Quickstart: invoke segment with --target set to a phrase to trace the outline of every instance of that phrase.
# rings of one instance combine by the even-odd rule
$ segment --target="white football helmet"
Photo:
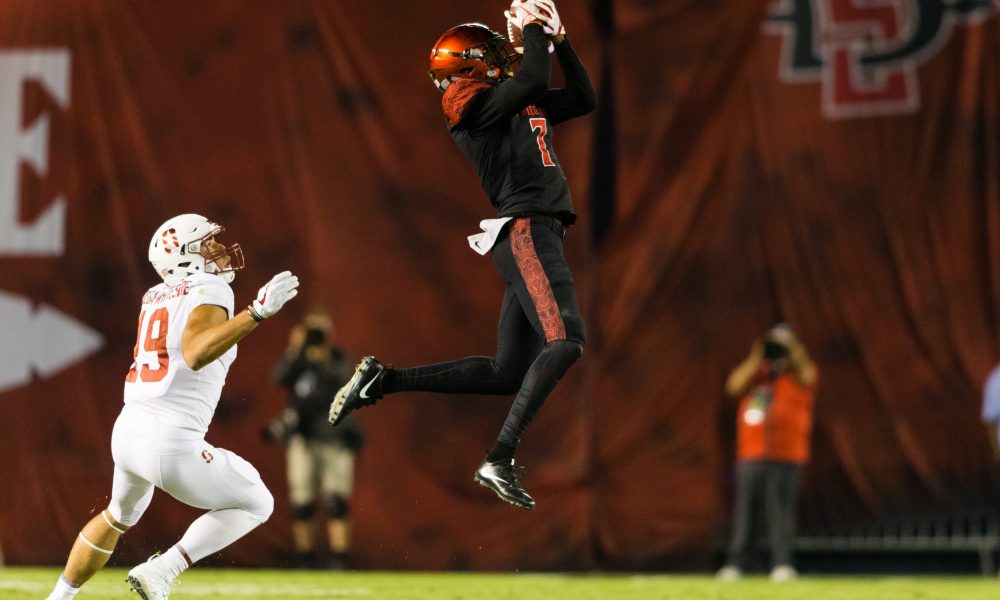
[[[201,272],[219,275],[228,283],[235,279],[235,271],[244,267],[244,259],[239,243],[227,247],[219,243],[206,243],[224,230],[222,226],[196,214],[182,214],[166,221],[154,232],[149,246],[148,257],[155,270],[168,285],[174,285],[189,275]]]

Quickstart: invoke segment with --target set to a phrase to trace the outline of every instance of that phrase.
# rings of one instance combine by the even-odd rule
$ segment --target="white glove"
[[[537,15],[542,14],[535,5],[535,0],[524,0],[526,1],[515,0],[508,11],[504,11],[504,15],[507,20],[507,28],[508,38],[511,42],[516,52],[523,55],[523,28],[529,23],[542,20]],[[548,48],[549,54],[554,51],[554,44],[549,40]],[[546,34],[550,34],[549,29],[543,24],[543,30]]]
[[[547,35],[565,35],[565,30],[553,0],[530,0],[524,3],[524,10],[530,13],[533,18],[543,22],[543,29]]]
[[[525,10],[525,5],[529,4],[532,0],[528,0],[528,2],[523,2],[516,0],[510,5],[510,9],[503,11],[503,16],[507,17],[507,37],[510,38],[511,43],[520,43],[520,39],[515,39],[517,35],[523,30],[525,25],[535,20],[535,16],[531,13]]]
[[[252,317],[259,321],[270,317],[277,313],[286,303],[297,295],[299,282],[298,278],[289,271],[285,271],[276,275],[266,284],[260,290],[248,309]]]

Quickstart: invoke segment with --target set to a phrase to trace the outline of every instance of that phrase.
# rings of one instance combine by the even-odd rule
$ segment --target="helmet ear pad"
[[[440,37],[431,49],[428,73],[438,89],[443,92],[453,80],[468,79],[496,83],[513,75],[513,67],[521,58],[507,39],[499,33],[480,23],[466,23],[451,28]]]

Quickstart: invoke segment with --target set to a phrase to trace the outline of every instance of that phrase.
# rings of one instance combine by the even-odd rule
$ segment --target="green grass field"
[[[788,599],[831,600],[982,600],[1000,598],[1000,581],[975,577],[803,577],[795,582],[775,584],[762,577],[752,577],[733,583],[719,582],[708,576],[664,575],[440,573],[351,572],[345,573],[281,570],[247,570],[202,568],[184,573],[170,595],[175,600],[208,598],[231,599],[276,599],[299,600],[327,598],[479,600],[483,599],[552,600],[626,599],[647,600],[784,600]],[[46,596],[59,573],[59,568],[0,568],[0,600],[40,600]],[[98,574],[76,597],[81,600],[137,599],[124,582],[125,569],[109,569]]]

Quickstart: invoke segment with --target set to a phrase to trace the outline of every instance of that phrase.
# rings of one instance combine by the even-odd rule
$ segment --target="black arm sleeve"
[[[553,125],[591,112],[596,106],[596,95],[584,66],[580,61],[567,38],[563,42],[556,46],[556,55],[565,78],[565,88],[548,90],[539,103]]]
[[[548,40],[539,24],[529,24],[523,30],[524,52],[521,66],[516,76],[502,82],[487,92],[482,93],[469,110],[462,122],[465,127],[473,131],[487,128],[518,113],[530,104],[538,102],[542,98],[549,86],[550,68],[547,46]]]

